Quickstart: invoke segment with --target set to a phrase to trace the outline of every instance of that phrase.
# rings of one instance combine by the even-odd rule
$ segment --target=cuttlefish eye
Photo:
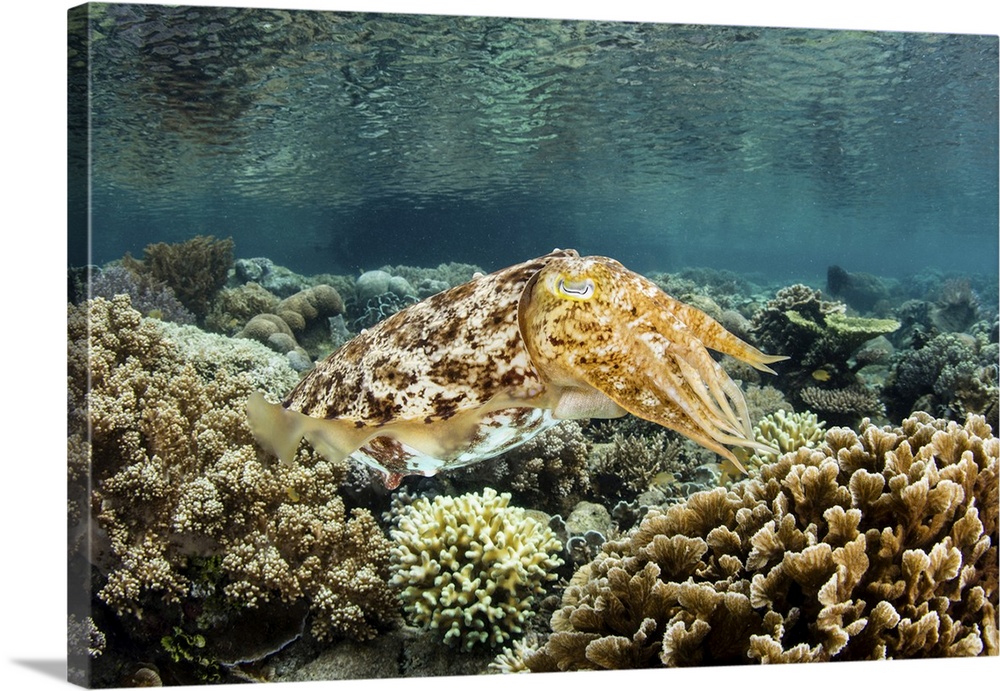
[[[574,300],[586,300],[591,298],[595,292],[595,284],[593,280],[588,278],[567,279],[561,276],[557,282],[555,287],[555,291],[558,296]]]

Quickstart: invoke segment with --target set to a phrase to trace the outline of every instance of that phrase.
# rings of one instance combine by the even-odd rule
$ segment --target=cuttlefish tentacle
[[[697,338],[705,347],[735,358],[761,371],[775,375],[775,371],[766,365],[786,360],[788,356],[766,354],[731,333],[717,321],[699,309],[676,300],[662,293],[670,302],[665,308],[672,310],[678,319],[693,333],[697,334]]]
[[[601,257],[554,259],[533,279],[521,301],[521,331],[534,364],[552,386],[568,388],[581,387],[596,389],[628,412],[679,432],[737,464],[737,460],[725,444],[774,451],[769,446],[754,441],[745,398],[737,385],[707,351],[708,347],[769,372],[767,365],[784,358],[765,354],[735,336],[708,315],[667,295],[649,280],[630,271],[614,260]]]

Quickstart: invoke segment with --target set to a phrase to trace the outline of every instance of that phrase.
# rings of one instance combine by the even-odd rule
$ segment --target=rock
[[[569,535],[582,535],[590,531],[596,531],[605,535],[609,533],[612,523],[609,511],[602,505],[581,500],[575,507],[566,521],[566,527]]]

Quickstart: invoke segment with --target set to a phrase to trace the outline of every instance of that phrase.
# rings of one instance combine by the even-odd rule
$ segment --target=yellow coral
[[[557,556],[562,546],[548,527],[531,517],[522,508],[509,506],[510,495],[487,488],[480,494],[468,494],[458,497],[440,496],[431,501],[424,498],[418,499],[403,512],[391,534],[393,540],[391,584],[398,588],[406,610],[415,623],[438,631],[445,642],[469,650],[480,644],[498,645],[521,633],[536,597],[544,591],[544,584],[556,578],[555,570],[563,561]]]

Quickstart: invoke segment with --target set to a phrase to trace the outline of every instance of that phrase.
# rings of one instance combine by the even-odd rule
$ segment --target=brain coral
[[[510,495],[487,488],[480,494],[468,494],[457,497],[440,496],[431,501],[422,497],[403,509],[391,534],[393,540],[391,584],[399,589],[405,608],[415,623],[438,631],[445,642],[468,651],[481,644],[498,645],[523,632],[523,625],[530,616],[536,596],[544,592],[544,584],[557,578],[555,571],[563,562],[558,556],[562,548],[554,533],[543,523],[531,517],[522,508],[509,506]]]
[[[829,430],[820,448],[802,448],[762,467],[759,476],[732,486],[693,495],[687,503],[649,514],[629,537],[605,543],[602,554],[575,573],[551,622],[553,633],[544,645],[523,655],[531,671],[775,662],[998,655],[998,462],[1000,443],[980,416],[970,416],[964,426],[919,412],[895,428],[862,424],[860,434],[843,427]]]
[[[69,308],[70,508],[74,553],[98,566],[102,576],[93,583],[98,599],[113,610],[127,629],[135,632],[152,619],[195,630],[202,625],[188,615],[206,608],[207,600],[221,601],[228,612],[256,607],[268,601],[305,602],[311,606],[313,632],[318,636],[372,637],[378,626],[396,619],[398,606],[388,584],[389,543],[369,511],[357,509],[348,514],[337,490],[346,469],[312,456],[290,466],[274,463],[254,447],[244,413],[247,395],[258,389],[273,393],[286,390],[299,379],[283,357],[254,342],[204,333],[195,327],[173,325],[142,318],[124,295]]]

